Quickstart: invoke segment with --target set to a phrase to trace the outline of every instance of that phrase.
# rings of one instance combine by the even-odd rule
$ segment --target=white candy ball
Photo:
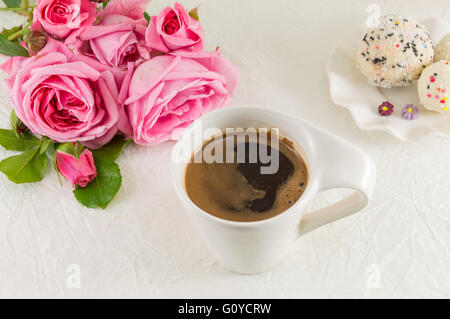
[[[370,83],[376,86],[388,88],[406,86],[410,85],[412,81],[418,79],[424,68],[433,62],[434,51],[430,36],[424,27],[417,23],[412,19],[394,15],[390,15],[381,17],[379,23],[376,27],[368,29],[361,42],[357,54],[357,65],[364,76],[367,77]]]
[[[435,50],[435,60],[436,62],[442,60],[450,61],[450,33],[449,33],[436,45]]]
[[[418,91],[421,103],[427,110],[443,113],[447,112],[450,108],[450,66],[448,61],[442,60],[427,67],[422,73],[418,83]]]

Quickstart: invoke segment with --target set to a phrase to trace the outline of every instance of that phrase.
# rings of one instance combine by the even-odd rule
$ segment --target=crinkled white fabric
[[[218,46],[240,69],[243,76],[232,104],[252,104],[276,108],[302,118],[358,145],[373,158],[379,171],[376,193],[369,207],[358,214],[317,230],[299,240],[291,254],[273,271],[261,275],[243,276],[228,271],[215,261],[195,230],[174,192],[171,181],[169,159],[172,144],[168,143],[155,147],[130,146],[119,160],[123,176],[123,186],[109,208],[104,211],[85,209],[74,200],[69,183],[60,186],[56,175],[49,167],[49,173],[42,183],[17,186],[0,175],[0,297],[263,297],[268,298],[319,297],[450,297],[450,138],[428,137],[416,142],[402,144],[384,132],[365,132],[358,129],[347,111],[333,104],[329,98],[325,66],[330,51],[339,40],[339,36],[364,20],[368,3],[382,4],[384,11],[412,16],[420,20],[434,16],[450,20],[450,5],[447,0],[405,1],[334,1],[182,0],[187,9],[201,4],[199,12],[205,32],[207,48],[211,50]],[[0,127],[9,128],[10,105],[6,86],[2,83],[0,87]],[[311,209],[331,203],[341,197],[347,191],[331,191],[322,195],[311,205]],[[15,14],[0,12],[1,27],[15,26],[21,20]],[[174,1],[154,0],[148,10],[153,14]],[[73,269],[80,269],[80,288],[73,288]],[[13,153],[0,150],[0,159]]]

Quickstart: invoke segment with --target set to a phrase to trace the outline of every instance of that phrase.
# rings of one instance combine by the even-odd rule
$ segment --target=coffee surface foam
[[[237,151],[239,143],[236,135],[216,137],[205,143],[199,153],[206,149],[223,148],[221,164],[217,162],[209,163],[203,162],[195,164],[194,159],[197,153],[192,156],[192,161],[186,166],[185,183],[188,196],[198,207],[210,214],[220,218],[236,221],[254,221],[266,219],[280,214],[297,202],[304,192],[308,179],[308,172],[305,162],[294,148],[292,142],[283,138],[279,139],[278,148],[274,148],[268,143],[264,144],[247,139],[244,143],[245,147],[245,163],[237,163]],[[253,148],[259,152],[259,148],[264,147],[267,154],[278,154],[279,167],[275,174],[261,174],[261,167],[266,167],[271,164],[263,164],[258,156],[256,163],[249,163],[249,150]],[[232,152],[234,163],[226,163],[226,154]]]

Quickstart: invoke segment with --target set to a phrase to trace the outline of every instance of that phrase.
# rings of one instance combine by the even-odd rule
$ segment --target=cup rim
[[[178,195],[183,202],[188,202],[191,207],[212,221],[219,222],[228,226],[241,227],[253,227],[260,226],[271,223],[286,217],[288,214],[290,215],[294,214],[294,210],[299,209],[299,206],[304,205],[306,201],[312,194],[315,184],[311,178],[311,172],[309,163],[307,158],[308,181],[301,197],[290,207],[277,215],[262,220],[252,221],[237,221],[229,220],[217,217],[207,212],[196,205],[189,197],[185,188],[185,177],[186,165],[184,162],[183,181],[179,184],[177,174],[175,171],[176,163],[172,160],[171,164],[172,172],[172,182]],[[198,121],[207,117],[218,116],[223,112],[230,112],[230,109],[239,109],[256,110],[271,114],[276,114],[280,116],[285,116],[308,126],[312,126],[311,125],[302,120],[282,112],[269,109],[257,106],[241,105],[234,105],[211,111],[189,125],[176,143],[171,152],[175,151],[182,141],[184,135],[189,133],[195,126]],[[183,186],[180,189],[180,184]],[[297,140],[296,142],[301,145]],[[270,124],[270,119],[268,121]],[[312,128],[319,129],[314,127]]]

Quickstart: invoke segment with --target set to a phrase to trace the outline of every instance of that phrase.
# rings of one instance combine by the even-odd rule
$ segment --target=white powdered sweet
[[[435,59],[434,59],[436,62],[442,60],[450,61],[450,33],[449,33],[436,45],[435,50]]]
[[[448,61],[442,60],[429,66],[423,71],[418,83],[418,92],[421,103],[427,110],[445,113],[450,109],[450,66]]]
[[[357,54],[357,64],[363,75],[367,77],[370,83],[376,86],[388,88],[406,86],[410,84],[419,77],[424,68],[433,62],[434,51],[430,36],[427,30],[422,26],[411,19],[395,15],[388,15],[380,18],[378,26],[373,28],[369,28],[361,41]]]

